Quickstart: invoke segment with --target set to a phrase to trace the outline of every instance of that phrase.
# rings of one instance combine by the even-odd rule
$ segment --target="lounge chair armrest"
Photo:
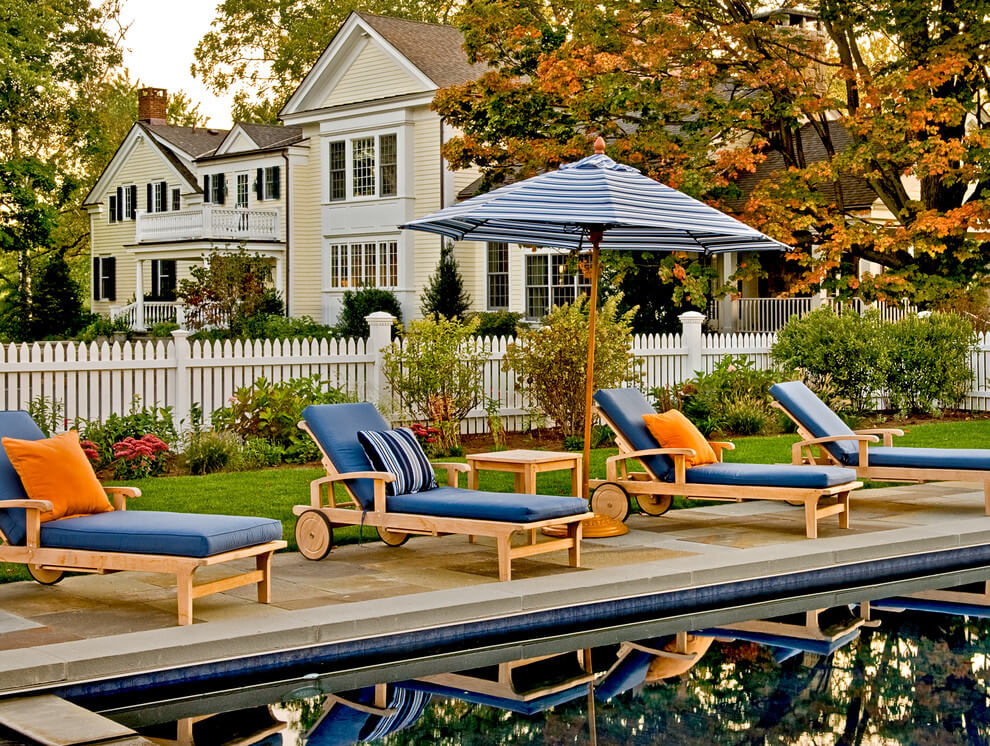
[[[13,500],[5,500],[1,502],[4,509],[11,508],[19,508],[44,512],[53,510],[53,503],[46,500],[22,499],[17,499]]]
[[[883,437],[883,445],[886,447],[893,447],[893,437],[901,437],[905,434],[903,430],[896,428],[875,428],[873,429],[864,429],[853,431],[857,434],[877,435]]]
[[[709,441],[709,444],[715,453],[716,457],[719,462],[722,462],[723,458],[722,450],[735,450],[735,446],[734,443],[726,441]]]
[[[47,500],[21,499],[2,501],[3,508],[22,508],[26,510],[26,525],[25,546],[29,548],[37,548],[40,544],[40,529],[42,512],[53,510],[53,503]]]
[[[109,486],[103,485],[104,490],[112,500],[115,510],[121,511],[126,509],[126,503],[127,499],[139,498],[142,494],[139,488],[123,486]]]
[[[330,494],[330,505],[333,506],[334,502],[332,491],[332,484],[351,479],[374,479],[375,512],[385,512],[385,483],[396,481],[392,473],[368,471],[366,472],[354,472],[324,476],[310,482],[311,498],[311,505],[314,509],[323,507],[322,494],[322,485],[329,485],[328,490]]]
[[[615,481],[617,478],[617,465],[625,460],[655,455],[660,455],[671,456],[675,462],[675,470],[676,472],[678,463],[683,463],[684,459],[689,456],[695,456],[696,452],[692,449],[686,448],[655,448],[623,453],[610,457],[606,461],[606,476],[609,481]]]
[[[458,473],[468,473],[471,471],[470,467],[466,464],[455,462],[435,462],[431,463],[432,467],[446,470],[447,474],[447,486],[459,487],[458,478]]]
[[[367,471],[363,472],[353,472],[326,476],[312,482],[329,483],[355,479],[368,479],[379,480],[388,483],[395,481],[395,477],[392,473],[384,472]]]
[[[803,463],[802,450],[811,446],[844,441],[859,441],[859,466],[864,467],[868,465],[868,443],[876,443],[881,440],[874,434],[858,434],[827,436],[799,441],[792,446],[792,464],[799,464]]]

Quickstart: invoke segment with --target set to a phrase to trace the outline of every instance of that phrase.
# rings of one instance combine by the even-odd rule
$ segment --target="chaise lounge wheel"
[[[27,567],[29,573],[34,580],[44,585],[53,585],[58,583],[64,576],[64,572],[60,570],[48,569],[38,565],[29,565]]]
[[[673,496],[669,495],[656,495],[643,494],[635,496],[640,510],[644,513],[651,516],[660,516],[669,510],[672,504]]]
[[[379,536],[386,545],[393,547],[397,547],[403,545],[410,537],[409,533],[393,531],[382,527],[378,527],[377,530]]]
[[[333,546],[333,530],[331,521],[322,511],[313,509],[303,512],[297,519],[295,527],[295,538],[300,552],[305,558],[315,561],[321,560],[329,554]]]
[[[605,483],[596,488],[591,498],[591,508],[594,513],[612,518],[620,522],[624,522],[629,513],[630,506],[628,494],[619,484]]]

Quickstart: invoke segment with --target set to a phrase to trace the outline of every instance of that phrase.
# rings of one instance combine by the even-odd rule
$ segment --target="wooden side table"
[[[515,492],[526,494],[536,494],[536,476],[540,473],[567,469],[571,470],[572,495],[579,496],[582,482],[583,457],[581,453],[518,449],[498,452],[467,455],[466,461],[471,470],[468,474],[468,489],[478,490],[479,472],[483,470],[514,473],[515,477]]]

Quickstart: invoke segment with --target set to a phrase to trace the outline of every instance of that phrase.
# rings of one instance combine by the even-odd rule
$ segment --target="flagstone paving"
[[[253,586],[199,599],[195,606],[196,622],[286,618],[298,610],[498,583],[494,547],[483,539],[471,545],[464,536],[414,539],[395,549],[376,542],[340,547],[321,562],[309,562],[294,552],[275,556],[273,602],[269,607],[255,603]],[[767,501],[743,503],[714,503],[695,509],[672,511],[663,517],[630,516],[628,535],[604,539],[587,539],[583,544],[582,569],[568,568],[564,552],[514,561],[513,579],[542,578],[579,574],[594,569],[616,572],[650,562],[655,569],[669,562],[679,572],[696,560],[709,568],[721,558],[728,564],[747,549],[776,547],[793,552],[801,543],[814,550],[817,541],[804,538],[803,508]],[[167,628],[175,626],[175,582],[167,576],[133,572],[104,576],[73,576],[50,588],[27,581],[0,586],[0,650],[12,650],[66,641],[112,636],[135,631]],[[849,546],[874,555],[886,542],[884,532],[921,526],[957,525],[960,520],[990,529],[990,517],[985,517],[982,489],[971,483],[940,483],[879,488],[853,495],[850,530],[841,530],[833,519],[819,525],[820,541],[847,538]],[[231,569],[220,567],[201,570],[200,581],[228,576]]]

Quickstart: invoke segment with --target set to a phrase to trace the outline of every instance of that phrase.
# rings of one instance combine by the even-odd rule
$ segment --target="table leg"
[[[537,473],[535,465],[526,465],[525,475],[524,494],[536,494],[536,477]]]
[[[583,458],[576,458],[572,470],[572,496],[581,496],[581,491],[583,484]]]
[[[523,471],[518,471],[514,473],[514,492],[522,494],[526,493],[525,475]]]
[[[469,490],[477,490],[479,478],[478,473],[478,468],[472,465],[470,470],[467,476],[467,486]]]

